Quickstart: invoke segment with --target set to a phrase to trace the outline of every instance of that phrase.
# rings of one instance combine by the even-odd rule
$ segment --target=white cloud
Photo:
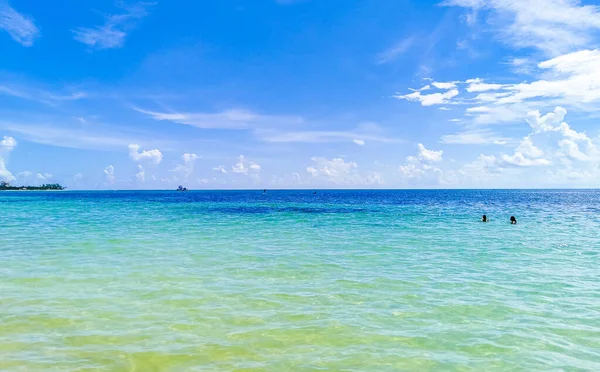
[[[196,154],[192,153],[186,153],[182,155],[182,158],[185,164],[189,164],[193,163],[199,158]]]
[[[450,103],[452,98],[457,96],[460,92],[456,89],[453,89],[443,93],[422,94],[418,91],[409,94],[403,95],[398,94],[393,97],[400,99],[404,99],[410,101],[416,101],[420,102],[422,106],[430,106],[435,105],[446,104]]]
[[[109,184],[114,184],[116,178],[114,174],[114,171],[115,169],[113,165],[109,165],[103,171],[105,175],[106,181]]]
[[[0,29],[4,30],[17,42],[26,47],[32,46],[35,38],[39,35],[39,31],[32,18],[19,13],[13,8],[9,4],[7,0],[2,0],[0,3]]]
[[[340,185],[378,185],[384,183],[382,175],[377,172],[371,172],[364,174],[359,173],[357,163],[350,161],[346,161],[342,158],[335,158],[329,159],[322,157],[314,157],[310,159],[314,163],[306,168],[306,172],[311,175],[314,180],[324,180],[325,182]]]
[[[138,171],[135,176],[136,176],[136,179],[140,182],[145,182],[145,171],[143,167],[143,166],[138,164]]]
[[[563,186],[580,185],[586,187],[593,185],[600,175],[600,152],[594,140],[584,133],[576,131],[563,121],[567,112],[563,107],[556,107],[553,111],[543,115],[538,111],[532,111],[527,114],[526,120],[531,128],[530,134],[523,138],[514,150],[513,154],[487,155],[481,155],[479,159],[472,163],[465,165],[458,173],[472,182],[477,181],[486,181],[505,182],[512,179],[511,187],[547,187],[552,184]],[[526,185],[522,181],[524,175],[529,181]]]
[[[595,112],[600,111],[600,67],[600,50],[582,50],[547,60],[538,64],[540,76],[536,81],[511,84],[483,83],[482,79],[470,79],[465,82],[468,86],[465,92],[458,97],[458,90],[452,90],[445,93],[455,92],[450,95],[445,96],[441,93],[424,95],[419,92],[414,92],[404,95],[395,95],[396,98],[420,102],[424,106],[446,103],[458,104],[468,106],[465,110],[465,115],[477,124],[486,124],[506,122],[513,122],[522,118],[526,113],[537,108],[546,109],[560,104],[567,107],[575,107],[582,111]]]
[[[425,171],[421,168],[419,163],[416,163],[410,162],[399,167],[400,172],[406,177],[409,178],[417,178],[423,175],[424,175]]]
[[[45,174],[39,173],[37,173],[36,177],[39,182],[41,183],[45,183],[49,182],[49,180],[53,178],[53,175],[48,173],[43,173]]]
[[[61,102],[66,101],[75,101],[88,97],[87,93],[80,91],[50,91],[37,87],[32,86],[32,84],[12,83],[13,84],[8,84],[0,85],[0,94],[38,102],[54,107]]]
[[[386,143],[397,143],[402,141],[399,139],[381,135],[378,130],[374,130],[367,128],[359,128],[353,131],[298,131],[284,132],[268,130],[270,131],[259,130],[254,133],[262,140],[268,142],[295,143],[321,143],[344,142],[351,140],[358,145],[357,141],[368,141]],[[358,136],[362,139],[357,140]]]
[[[145,3],[141,2],[127,7],[123,6],[125,13],[107,16],[104,24],[100,26],[96,26],[92,28],[81,27],[71,31],[74,33],[74,39],[96,49],[103,49],[118,48],[123,46],[129,30],[133,27],[135,20],[140,19],[148,15],[147,8],[155,3]]]
[[[142,151],[140,153],[140,146],[136,144],[129,144],[129,155],[131,159],[137,162],[143,161],[147,161],[154,164],[160,164],[162,160],[163,154],[157,149]]]
[[[130,132],[125,128],[119,128],[108,126],[101,126],[81,128],[81,124],[73,125],[69,125],[61,122],[64,118],[57,118],[56,120],[41,124],[29,122],[19,122],[21,123],[0,121],[0,127],[12,132],[17,133],[27,141],[52,146],[79,149],[90,149],[104,151],[121,149],[131,143],[138,137],[138,133]]]
[[[493,91],[501,89],[505,87],[506,87],[506,85],[500,84],[492,84],[480,82],[479,81],[477,82],[471,82],[466,89],[467,92],[481,92],[488,91],[492,90]]]
[[[224,174],[227,174],[228,173],[224,166],[220,165],[218,166],[213,168],[214,171]]]
[[[7,182],[12,182],[16,180],[12,173],[8,170],[6,165],[8,156],[14,149],[17,145],[17,141],[12,137],[4,136],[0,143],[0,180]]]
[[[350,173],[353,169],[357,168],[357,164],[354,162],[347,162],[341,158],[334,158],[330,160],[325,158],[319,157],[314,157],[310,159],[316,164],[307,168],[307,172],[313,176],[319,176],[321,175],[333,178],[340,178]]]
[[[360,146],[364,146],[365,145],[365,141],[360,139],[353,139],[353,143],[354,143]]]
[[[184,153],[182,156],[183,164],[179,164],[173,171],[178,172],[180,172],[184,174],[185,179],[187,179],[193,174],[194,170],[194,166],[197,159],[199,159],[199,156],[193,153]]]
[[[240,155],[236,164],[232,166],[231,172],[233,173],[247,175],[250,173],[255,174],[261,170],[261,166],[253,162],[249,161],[242,155]]]
[[[299,124],[303,122],[302,117],[260,115],[244,110],[236,109],[232,109],[217,113],[170,112],[162,112],[150,111],[134,107],[132,109],[149,116],[153,119],[159,121],[169,121],[175,123],[189,125],[199,128],[206,129],[249,129],[259,127],[267,127]]]
[[[423,160],[427,162],[439,162],[443,160],[443,151],[438,151],[430,150],[426,149],[424,145],[420,143],[418,145],[419,152],[418,156],[420,160]]]
[[[579,149],[579,145],[573,141],[568,139],[561,139],[558,144],[563,153],[569,157],[574,160],[581,161],[586,161],[590,160],[590,157]]]
[[[439,89],[445,90],[449,90],[455,88],[456,88],[456,82],[433,82],[430,84]]]
[[[415,44],[416,40],[415,36],[411,36],[400,41],[391,47],[377,55],[377,64],[383,64],[395,61],[397,58],[406,52]]]
[[[17,145],[17,141],[12,137],[4,136],[2,140],[0,142],[0,154],[5,154],[12,151]]]
[[[501,158],[504,163],[511,165],[523,167],[534,166],[544,166],[552,164],[549,160],[545,159],[533,159],[525,157],[525,155],[520,152],[515,152],[515,154],[511,156],[506,155],[502,155]]]
[[[407,179],[415,180],[417,179],[429,183],[440,183],[443,176],[443,173],[441,169],[431,164],[434,163],[440,163],[443,159],[443,151],[437,151],[426,149],[422,143],[417,144],[418,152],[417,156],[408,156],[406,159],[406,163],[398,167],[401,174]]]
[[[499,145],[503,145],[507,143],[510,139],[500,136],[488,130],[468,130],[456,134],[446,135],[441,136],[441,142],[447,144],[477,145],[490,144]]]
[[[488,16],[487,25],[492,25],[494,34],[507,44],[516,48],[535,48],[552,55],[556,55],[573,51],[589,45],[595,38],[596,34],[600,29],[600,7],[596,5],[582,5],[579,0],[532,0],[528,1],[502,0],[444,0],[443,5],[469,8],[473,12],[484,13]]]
[[[545,152],[534,145],[530,136],[527,137],[526,136],[517,148],[515,152],[523,154],[531,158],[538,158],[543,156]]]

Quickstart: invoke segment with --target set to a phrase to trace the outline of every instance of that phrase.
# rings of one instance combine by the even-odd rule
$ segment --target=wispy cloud
[[[386,143],[398,143],[403,141],[399,139],[387,137],[382,135],[367,134],[357,131],[292,131],[288,132],[274,131],[255,131],[256,135],[262,140],[268,142],[293,143],[319,143],[342,142],[351,141],[359,145],[363,145],[367,141]],[[355,139],[360,136],[360,139]]]
[[[575,107],[584,112],[600,112],[600,68],[600,50],[582,50],[550,59],[537,64],[538,77],[534,81],[511,84],[488,83],[476,78],[456,83],[461,87],[444,93],[423,94],[419,91],[414,91],[408,95],[397,94],[396,98],[419,102],[424,106],[447,104],[458,104],[466,106],[465,115],[477,124],[485,124],[516,121],[521,118],[528,112],[535,109],[552,107],[560,104],[564,106]]]
[[[416,40],[415,36],[411,36],[400,41],[384,51],[378,54],[376,59],[378,64],[383,64],[395,61],[398,57],[406,52],[415,44]]]
[[[445,144],[472,145],[482,145],[489,144],[500,145],[504,145],[511,141],[510,139],[499,135],[491,131],[487,130],[468,130],[456,134],[446,135],[441,136],[441,142]]]
[[[39,31],[31,17],[23,15],[10,6],[7,0],[0,0],[0,28],[8,32],[13,39],[22,45],[27,47],[32,46],[35,39],[39,34]]]
[[[88,27],[82,27],[72,30],[74,34],[74,39],[87,45],[95,49],[105,49],[118,48],[123,46],[128,33],[135,25],[135,21],[148,15],[147,9],[156,3],[141,2],[136,4],[122,7],[124,9],[124,13],[105,16],[105,22],[102,26]]]
[[[21,139],[31,142],[52,146],[78,149],[108,151],[122,151],[127,148],[129,144],[134,143],[138,141],[143,142],[147,146],[155,146],[171,144],[170,142],[165,140],[157,141],[146,138],[147,136],[139,133],[130,131],[119,127],[114,127],[106,125],[97,125],[94,127],[81,127],[81,125],[70,125],[62,123],[60,118],[57,118],[52,121],[42,122],[38,120],[32,121],[0,121],[0,130],[9,132]]]
[[[276,3],[282,5],[290,5],[299,3],[309,1],[307,0],[275,0]]]
[[[27,100],[35,101],[53,106],[62,101],[73,101],[82,99],[87,97],[87,93],[81,91],[69,92],[53,92],[20,84],[21,85],[16,85],[0,85],[0,95],[6,95],[16,97]]]
[[[590,45],[600,30],[600,6],[594,5],[581,5],[580,0],[545,0],[541,1],[489,0],[444,0],[441,5],[463,7],[469,9],[472,13],[488,17],[486,27],[493,27],[492,31],[501,41],[515,48],[531,48],[540,50],[553,56],[574,51]],[[470,24],[475,25],[474,18],[470,18]]]
[[[267,115],[256,114],[245,110],[233,109],[215,113],[191,112],[161,112],[151,111],[133,107],[134,110],[147,115],[153,119],[159,121],[169,121],[175,123],[189,125],[199,128],[208,129],[250,129],[258,127],[275,126],[282,126],[303,123],[302,117],[287,116]]]

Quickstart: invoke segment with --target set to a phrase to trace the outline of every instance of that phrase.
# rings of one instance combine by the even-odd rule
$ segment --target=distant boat
[[[183,191],[181,192],[185,191],[189,191],[189,190],[181,185],[179,187],[178,185],[177,191]]]

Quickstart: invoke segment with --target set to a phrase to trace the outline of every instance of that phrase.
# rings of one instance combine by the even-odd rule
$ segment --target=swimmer
[[[515,217],[513,216],[511,216],[510,219],[511,224],[513,224],[513,225],[517,224],[517,221]]]
[[[488,222],[487,216],[485,215],[483,215],[482,218],[482,222]]]

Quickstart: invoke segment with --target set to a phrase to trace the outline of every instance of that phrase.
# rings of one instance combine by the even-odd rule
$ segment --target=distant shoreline
[[[9,192],[17,192],[36,191],[43,191],[45,192],[50,191],[54,192],[55,190],[56,192],[63,191],[68,191],[65,189],[60,190],[54,189],[0,189],[0,192],[4,192],[2,191]]]
[[[3,181],[4,182],[0,182],[0,191],[62,191],[66,188],[57,183],[51,184],[44,184],[37,186],[27,186],[23,185],[19,186],[15,186],[11,185],[7,182]]]

